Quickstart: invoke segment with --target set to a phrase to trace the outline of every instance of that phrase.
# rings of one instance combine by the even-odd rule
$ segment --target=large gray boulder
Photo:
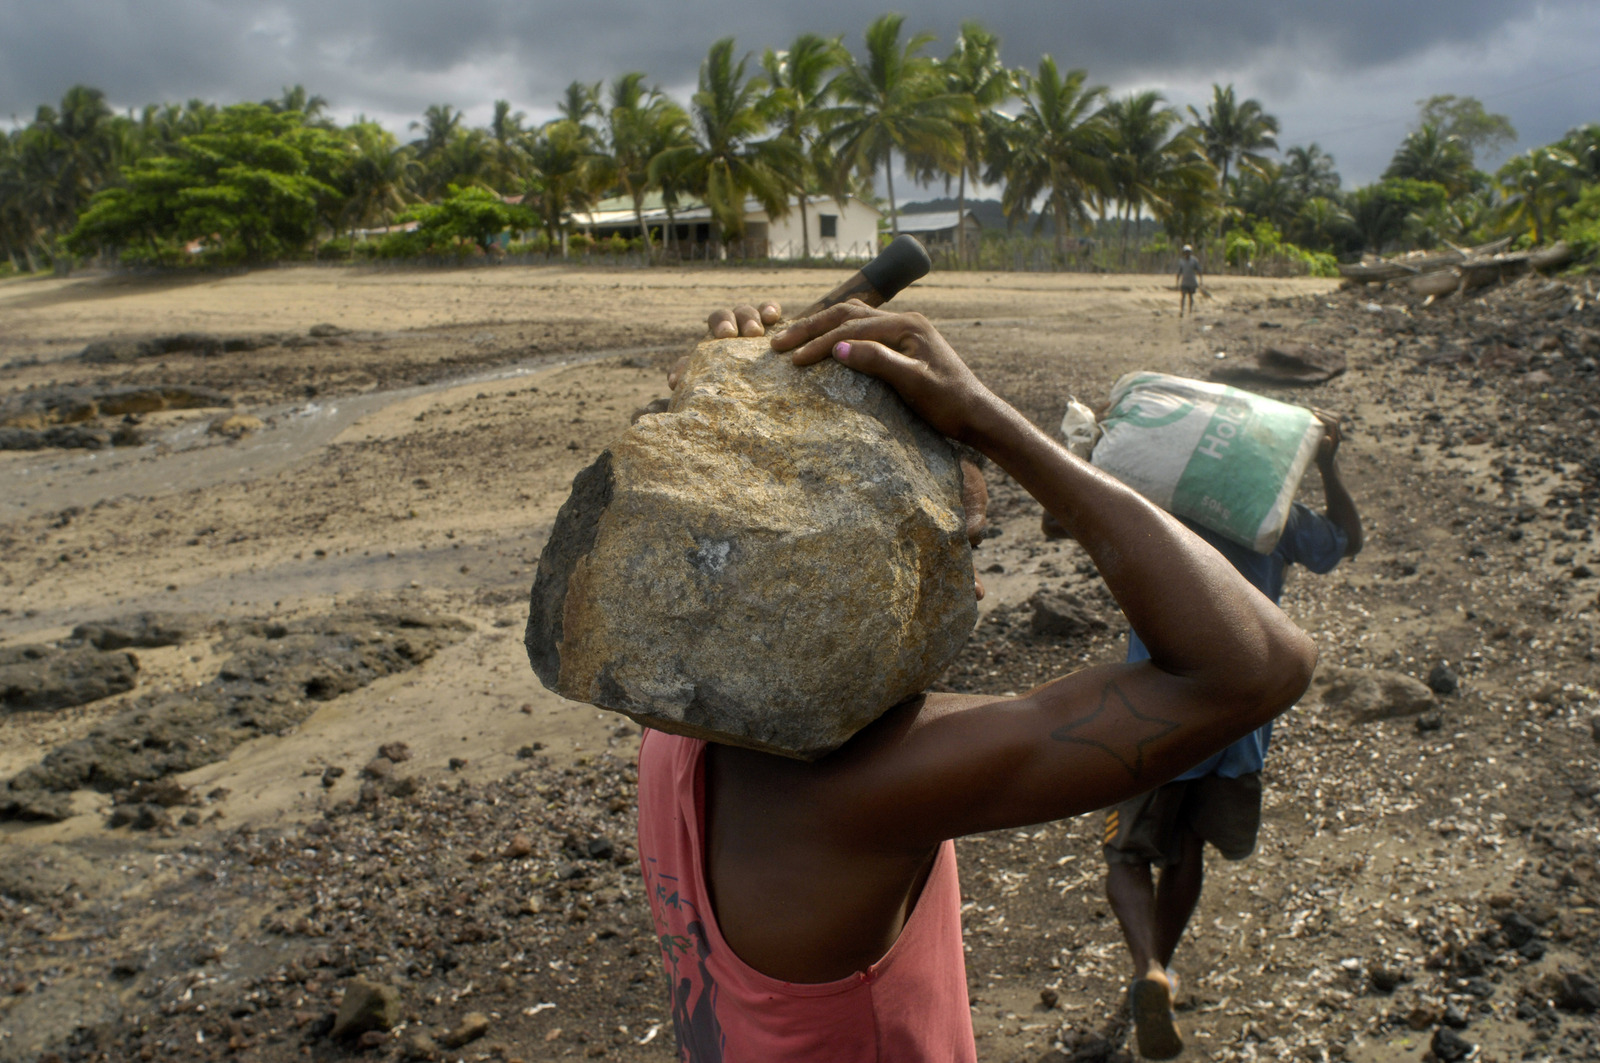
[[[653,728],[808,759],[822,755],[937,678],[964,643],[977,617],[958,462],[948,443],[908,410],[888,386],[832,362],[799,370],[762,340],[734,339],[700,344],[666,412],[644,416],[577,476],[544,550],[532,592],[526,642],[532,666],[545,686],[568,698],[612,709]]]

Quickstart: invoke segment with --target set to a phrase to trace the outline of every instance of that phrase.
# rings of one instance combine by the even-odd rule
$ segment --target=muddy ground
[[[706,309],[763,294],[800,306],[839,279],[829,271],[591,271],[510,268],[416,273],[302,269],[175,281],[114,277],[0,282],[0,432],[37,449],[0,451],[0,671],[35,682],[0,713],[0,1060],[672,1058],[672,1032],[633,850],[633,725],[542,691],[519,645],[531,570],[571,478],[662,386],[661,371],[697,334]],[[1600,483],[1600,319],[1591,287],[1537,280],[1438,305],[1316,282],[1218,278],[1196,317],[1180,320],[1166,278],[956,274],[929,278],[898,301],[931,316],[992,386],[1043,426],[1054,426],[1069,393],[1096,402],[1120,373],[1142,367],[1200,375],[1276,342],[1311,342],[1346,354],[1350,372],[1324,385],[1271,393],[1342,412],[1349,430],[1340,461],[1368,525],[1368,550],[1327,577],[1292,576],[1284,607],[1316,638],[1324,664],[1459,679],[1424,714],[1362,722],[1314,694],[1276,730],[1261,847],[1246,863],[1212,865],[1205,898],[1177,959],[1189,1059],[1599,1059],[1600,699],[1595,661]],[[960,841],[971,1001],[982,1060],[1116,1059],[1130,1050],[1120,1013],[1127,961],[1100,889],[1097,816]],[[1119,620],[1077,548],[1040,537],[1037,506],[997,474],[982,622],[945,686],[1003,693],[1122,652]],[[330,1037],[335,1014],[358,978],[396,986],[395,1028],[357,1042]],[[1035,635],[1032,595],[1065,587],[1104,627]]]

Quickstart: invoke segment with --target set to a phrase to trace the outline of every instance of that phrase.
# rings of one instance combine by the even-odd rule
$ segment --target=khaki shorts
[[[1180,857],[1182,832],[1191,831],[1212,845],[1228,861],[1244,859],[1253,851],[1259,829],[1262,787],[1259,772],[1232,778],[1209,775],[1195,779],[1175,781],[1107,809],[1104,836],[1104,854],[1108,862],[1147,863],[1166,868]]]

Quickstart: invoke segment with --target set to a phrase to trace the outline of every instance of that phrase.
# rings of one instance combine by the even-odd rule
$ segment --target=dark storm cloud
[[[450,102],[481,122],[494,98],[507,98],[537,118],[548,116],[567,81],[599,81],[636,68],[673,91],[687,91],[711,41],[732,34],[746,51],[783,46],[800,33],[840,34],[854,47],[877,10],[838,0],[772,6],[720,0],[667,4],[628,0],[536,0],[275,0],[0,0],[0,114],[25,117],[78,81],[99,86],[120,106],[197,97],[223,102],[265,98],[296,82],[329,99],[342,118],[364,111],[399,129],[429,103]],[[1377,104],[1391,120],[1407,116],[1416,99],[1433,91],[1472,92],[1472,87],[1414,85],[1403,76],[1409,62],[1424,76],[1429,54],[1492,58],[1517,27],[1546,27],[1554,56],[1573,38],[1573,20],[1594,27],[1586,0],[1463,0],[1449,5],[1361,0],[1317,4],[1251,0],[1184,6],[1141,0],[1116,4],[1037,0],[1001,5],[933,0],[896,6],[907,12],[907,29],[937,34],[931,53],[944,54],[963,20],[975,16],[1003,38],[1007,62],[1031,68],[1048,52],[1064,67],[1086,66],[1094,81],[1119,89],[1155,84],[1177,102],[1201,102],[1212,81],[1236,82],[1308,133],[1371,121],[1370,89],[1388,94]],[[1381,136],[1390,151],[1404,122]]]

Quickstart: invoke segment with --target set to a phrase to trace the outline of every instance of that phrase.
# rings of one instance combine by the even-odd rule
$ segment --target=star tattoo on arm
[[[1145,747],[1179,729],[1176,722],[1145,715],[1138,710],[1114,682],[1108,682],[1102,690],[1100,703],[1092,713],[1055,729],[1050,734],[1051,739],[1060,742],[1086,745],[1100,750],[1113,758],[1136,780],[1143,776],[1143,755]]]

